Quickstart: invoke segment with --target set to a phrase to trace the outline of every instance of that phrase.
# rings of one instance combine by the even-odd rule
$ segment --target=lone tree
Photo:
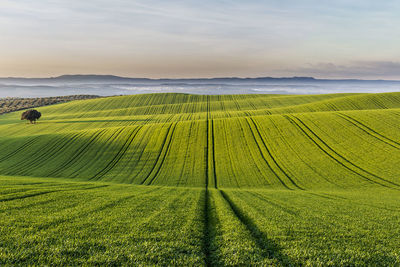
[[[31,124],[34,123],[36,123],[36,119],[37,120],[41,117],[41,113],[36,110],[32,109],[30,110],[28,110],[22,113],[21,118],[21,120],[29,120]]]

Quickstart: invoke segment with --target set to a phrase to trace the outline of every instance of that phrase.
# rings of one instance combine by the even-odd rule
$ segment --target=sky
[[[109,74],[133,77],[166,78],[214,77],[307,76],[322,78],[400,79],[400,1],[394,0],[379,1],[363,0],[208,0],[112,0],[0,0],[0,77],[46,77],[67,74]]]

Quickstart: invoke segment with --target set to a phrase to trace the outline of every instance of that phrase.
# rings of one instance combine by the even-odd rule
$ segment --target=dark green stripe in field
[[[39,123],[32,125],[19,121],[19,113],[11,113],[0,117],[0,265],[80,265],[241,266],[245,265],[268,266],[400,266],[399,248],[400,198],[400,93],[381,94],[281,95],[227,95],[211,96],[180,94],[156,94],[113,97],[80,101],[39,108],[43,115]]]
[[[43,119],[36,125],[28,125],[20,121],[17,113],[5,115],[0,126],[0,174],[42,177],[55,177],[150,185],[184,186],[226,188],[246,188],[257,187],[291,189],[345,188],[374,185],[393,188],[400,187],[400,167],[400,151],[400,93],[380,94],[343,94],[296,96],[290,95],[241,95],[207,96],[180,94],[157,94],[113,97],[73,102],[41,108]]]
[[[198,266],[267,265],[281,266],[314,265],[399,265],[398,247],[400,210],[398,206],[400,199],[398,192],[390,189],[334,190],[326,191],[282,190],[228,190],[146,186],[138,186],[80,182],[73,183],[64,180],[15,177],[0,177],[0,265],[153,265]]]

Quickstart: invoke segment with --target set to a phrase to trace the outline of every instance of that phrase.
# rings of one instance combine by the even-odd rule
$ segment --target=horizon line
[[[3,75],[0,79],[56,79],[66,77],[64,78],[71,77],[87,77],[91,76],[96,77],[109,77],[125,79],[143,79],[156,81],[159,80],[201,80],[224,79],[239,79],[243,80],[250,79],[305,79],[314,80],[319,81],[317,80],[334,81],[377,81],[400,82],[400,80],[392,79],[374,79],[352,78],[325,78],[309,76],[281,76],[277,77],[269,76],[242,77],[238,76],[205,77],[177,78],[158,78],[140,77],[136,77],[122,76],[111,74],[63,74],[58,76],[36,77],[12,76],[4,77]]]

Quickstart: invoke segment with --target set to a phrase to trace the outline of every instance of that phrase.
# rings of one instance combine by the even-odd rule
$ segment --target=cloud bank
[[[136,77],[159,77],[278,76],[287,75],[289,69],[293,75],[301,75],[300,71],[330,76],[345,75],[366,78],[374,76],[400,78],[396,61],[400,63],[400,34],[396,31],[400,26],[400,2],[395,0],[381,1],[364,0],[350,1],[341,0],[331,1],[307,0],[303,1],[253,0],[244,1],[210,0],[199,1],[125,0],[108,1],[104,0],[43,0],[39,1],[17,0],[2,0],[0,4],[0,76],[53,76],[69,73],[86,73],[109,74]]]
[[[362,77],[366,79],[399,79],[400,75],[400,62],[386,61],[357,61],[342,65],[331,63],[305,64],[305,66],[296,68],[291,68],[284,70],[289,74],[301,74],[306,76],[310,76],[322,78],[357,78]]]

